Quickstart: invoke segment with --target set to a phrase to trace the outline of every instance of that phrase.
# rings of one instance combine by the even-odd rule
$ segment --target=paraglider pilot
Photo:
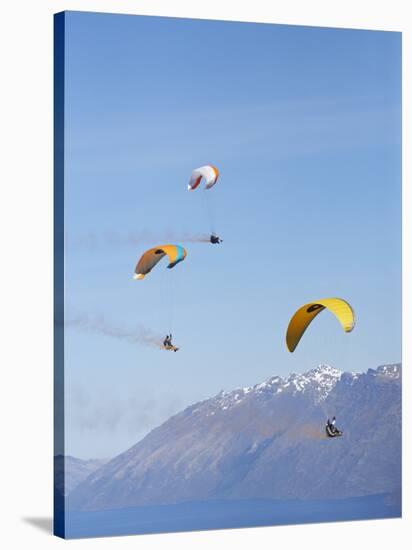
[[[172,334],[168,335],[166,335],[166,336],[163,343],[164,347],[171,347],[173,345],[172,342]]]
[[[327,422],[326,428],[327,434],[331,437],[333,437],[342,435],[342,433],[336,426],[336,418],[334,415],[331,422],[329,418],[328,417]]]
[[[218,235],[211,234],[210,238],[210,242],[213,244],[219,244],[224,241],[217,236]]]

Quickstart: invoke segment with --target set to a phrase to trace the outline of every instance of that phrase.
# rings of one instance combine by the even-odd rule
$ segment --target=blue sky
[[[401,359],[401,35],[397,33],[68,12],[66,27],[66,318],[66,353],[67,453],[82,457],[111,456],[129,447],[152,428],[188,404],[226,389],[258,383],[271,375],[303,372],[325,361],[343,370],[361,370]],[[284,340],[288,320],[298,306],[313,299],[334,296],[346,298],[356,310],[357,326],[351,334],[344,334],[331,314],[323,312],[308,331],[293,355],[287,352]],[[100,318],[116,330],[133,332],[145,327],[161,334],[171,329],[182,350],[175,355],[69,325],[71,319],[87,315],[92,320]],[[221,246],[180,241],[181,236],[206,233],[210,230],[203,189],[189,194],[186,187],[192,169],[210,162],[220,169],[219,183],[208,193],[218,233],[225,239]],[[187,260],[169,272],[163,262],[143,281],[132,281],[134,266],[144,249],[173,239],[187,247]]]

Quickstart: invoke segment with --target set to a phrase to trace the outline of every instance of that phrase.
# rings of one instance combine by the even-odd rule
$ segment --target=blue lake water
[[[66,512],[66,538],[76,538],[139,534],[162,533],[184,531],[251,527],[324,522],[392,518],[401,517],[401,507],[400,496],[392,497],[385,495],[373,495],[371,496],[334,500],[295,501],[291,500],[229,500],[189,502],[165,505],[149,506],[92,512],[80,512],[70,511]]]

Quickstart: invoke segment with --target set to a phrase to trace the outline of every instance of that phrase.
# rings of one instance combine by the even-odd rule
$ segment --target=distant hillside
[[[385,365],[365,373],[343,373],[325,364],[302,375],[293,374],[285,379],[276,376],[256,386],[221,393],[214,397],[189,407],[154,430],[141,441],[88,476],[72,493],[69,499],[71,507],[78,510],[99,510],[147,505],[218,499],[321,499],[346,498],[395,492],[401,488],[401,365]],[[326,418],[335,415],[345,436],[334,439],[325,438],[324,426]]]
[[[91,474],[107,462],[107,460],[101,459],[94,459],[84,460],[69,456],[58,455],[54,457],[55,479],[55,489],[61,494],[68,495],[71,491]],[[64,468],[66,472],[66,478],[64,478]]]

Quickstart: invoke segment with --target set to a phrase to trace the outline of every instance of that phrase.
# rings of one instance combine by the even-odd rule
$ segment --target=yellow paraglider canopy
[[[139,260],[135,268],[134,279],[140,280],[144,278],[163,257],[167,256],[169,261],[168,268],[173,268],[178,263],[184,260],[186,256],[186,250],[180,245],[175,245],[168,244],[157,246],[146,251]]]
[[[345,332],[351,332],[355,325],[355,315],[353,310],[349,303],[342,299],[338,298],[327,298],[306,304],[298,309],[292,317],[289,323],[286,336],[286,343],[289,351],[293,352],[297,346],[301,338],[308,326],[317,315],[326,308],[334,314],[341,324]]]

